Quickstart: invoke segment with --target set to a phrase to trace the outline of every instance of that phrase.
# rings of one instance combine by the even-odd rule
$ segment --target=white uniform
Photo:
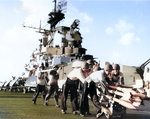
[[[89,84],[92,80],[93,81],[96,83],[98,83],[103,80],[104,80],[103,71],[104,70],[99,70],[101,71],[96,71],[94,72],[89,76],[85,79]]]
[[[79,69],[75,68],[68,74],[68,78],[72,78],[77,77],[83,84],[85,80],[85,78],[82,72],[81,68],[77,68]]]
[[[37,76],[37,84],[42,85],[42,86],[46,84],[46,82],[45,78],[43,79],[39,79],[39,76]],[[41,73],[38,74],[41,75]]]

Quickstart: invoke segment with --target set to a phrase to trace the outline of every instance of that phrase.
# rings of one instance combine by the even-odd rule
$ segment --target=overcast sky
[[[80,31],[83,38],[83,42],[82,46],[87,49],[87,54],[90,54],[97,58],[97,61],[101,61],[102,68],[105,61],[117,63],[130,66],[139,66],[143,63],[150,58],[150,0],[132,0],[128,1],[124,0],[68,0],[66,13],[65,14],[65,19],[61,21],[58,25],[70,26],[75,19],[80,19]],[[8,80],[13,76],[21,76],[24,71],[24,67],[27,62],[28,64],[31,54],[39,44],[38,39],[42,38],[42,35],[38,33],[34,29],[24,28],[22,25],[23,23],[28,26],[32,26],[39,27],[40,21],[41,19],[41,26],[48,29],[49,26],[44,27],[47,23],[48,17],[48,13],[52,11],[54,4],[51,2],[54,0],[0,0],[0,42],[0,81]]]

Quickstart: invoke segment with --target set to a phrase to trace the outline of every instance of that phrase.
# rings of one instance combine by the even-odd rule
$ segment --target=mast
[[[56,4],[57,0],[52,1],[55,2],[54,5],[54,12],[56,12]]]

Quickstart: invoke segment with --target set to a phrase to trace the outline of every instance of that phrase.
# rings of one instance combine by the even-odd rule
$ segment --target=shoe
[[[108,115],[112,115],[112,113],[109,109],[102,106],[101,107],[102,112],[103,112]]]
[[[81,117],[85,117],[85,115],[84,114],[80,114]]]
[[[31,101],[34,102],[32,103],[36,105],[36,102],[35,101]]]
[[[84,113],[87,115],[91,115],[91,113],[89,112]]]
[[[61,109],[62,114],[66,114],[66,111],[62,110]]]
[[[44,103],[45,106],[49,106],[48,105],[47,101],[46,103]]]
[[[75,111],[73,111],[73,114],[76,115],[78,113]]]
[[[76,110],[76,113],[79,114],[80,114],[79,110]]]
[[[97,113],[96,118],[99,119],[103,114],[103,112],[99,113]]]
[[[54,106],[58,108],[61,106],[57,104]]]

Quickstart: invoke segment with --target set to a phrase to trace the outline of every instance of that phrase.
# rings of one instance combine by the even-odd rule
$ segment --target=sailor
[[[112,80],[113,84],[111,84],[115,86],[124,85],[124,78],[123,74],[120,70],[120,68],[119,64],[113,64],[112,67],[113,67],[112,74]]]
[[[92,59],[88,59],[90,60],[87,60],[87,62],[89,65],[89,69],[93,71],[93,72],[99,70],[101,70],[100,65],[101,64]]]
[[[45,87],[47,80],[47,73],[45,72],[40,72],[39,74],[38,72],[37,80],[36,84],[37,82],[37,84],[35,93],[34,93],[32,101],[33,101],[33,104],[36,104],[36,101],[39,94],[41,92],[43,100],[44,101],[46,95],[46,91]]]
[[[96,87],[98,87],[98,84],[101,83],[102,80],[105,84],[110,84],[112,81],[112,72],[111,74],[113,67],[112,69],[112,65],[108,63],[106,63],[104,69],[105,70],[99,70],[94,72],[84,80],[86,80],[87,83],[88,81],[88,84],[93,81],[96,83]]]
[[[86,115],[91,115],[90,111],[89,110],[88,95],[90,95],[91,100],[93,103],[93,104],[97,106],[95,102],[95,100],[98,101],[95,99],[96,89],[95,84],[94,82],[90,82],[90,86],[88,88],[88,83],[86,82],[84,82],[81,93],[80,106],[79,104],[80,112],[80,116],[84,117],[86,113]],[[85,78],[86,78],[94,72],[94,71],[98,70],[99,64],[94,64],[94,61],[92,60],[88,60],[87,63],[88,63],[86,67],[86,68],[90,69],[88,70],[87,71],[83,73]]]
[[[59,89],[58,85],[59,73],[58,75],[57,70],[60,68],[57,66],[55,66],[53,70],[50,71],[50,73],[49,80],[47,84],[48,86],[47,85],[48,91],[45,98],[44,105],[48,106],[48,102],[50,98],[51,95],[54,94],[55,104],[56,104],[55,107],[60,107],[58,101],[58,96],[59,98],[58,91],[58,87]]]
[[[112,78],[111,74],[112,70],[112,65],[108,63],[106,65],[105,63],[104,72],[103,70],[99,70],[94,72],[89,76],[85,79],[88,84],[86,85],[90,85],[88,87],[91,85],[93,88],[92,88],[89,90],[93,92],[90,93],[94,96],[90,96],[92,97],[91,99],[93,103],[96,108],[97,113],[96,117],[99,118],[103,113],[107,114],[112,115],[112,112],[107,108],[101,105],[100,101],[99,103],[97,92],[95,88],[94,90],[94,86],[95,84],[95,87],[100,88],[105,95],[106,91],[106,87],[105,84],[108,84]]]
[[[36,73],[38,66],[37,59],[35,58],[37,58],[35,54],[34,55],[34,51],[31,56],[29,57],[31,57],[30,60],[29,64],[25,66],[26,71],[29,71],[29,77],[34,76]]]
[[[78,104],[77,100],[78,101],[77,89],[79,81],[80,80],[83,84],[85,80],[85,78],[83,74],[85,72],[88,70],[90,70],[84,66],[86,66],[86,62],[83,62],[82,66],[80,67],[82,68],[78,68],[74,67],[74,69],[68,74],[67,79],[65,83],[65,85],[63,85],[63,90],[61,98],[61,111],[64,115],[66,113],[67,107],[66,105],[67,97],[70,90],[70,94],[71,98],[70,99],[72,108],[72,112],[73,114],[77,114],[79,108]]]
[[[113,69],[111,64],[107,63],[106,62],[104,69],[102,79],[103,77],[103,81],[106,81],[104,82],[110,85],[113,84],[112,75],[112,71]]]

